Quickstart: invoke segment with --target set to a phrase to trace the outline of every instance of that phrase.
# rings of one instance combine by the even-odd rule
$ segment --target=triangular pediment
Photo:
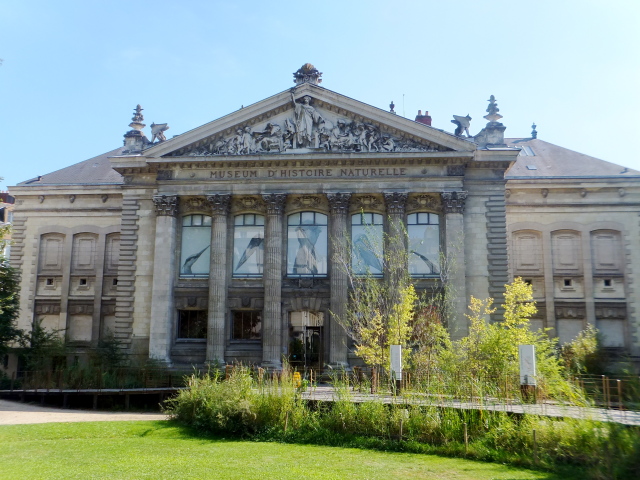
[[[469,152],[476,149],[476,145],[449,133],[422,124],[352,99],[315,85],[303,84],[294,89],[283,92],[166,141],[152,146],[142,153],[146,158],[171,157],[215,157],[323,153],[390,154],[412,152],[436,153],[441,152]]]

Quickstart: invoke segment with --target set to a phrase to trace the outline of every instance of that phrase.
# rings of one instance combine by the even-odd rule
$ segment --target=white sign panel
[[[402,380],[402,355],[401,351],[402,349],[401,345],[390,345],[391,370],[395,376],[395,380]]]
[[[519,345],[520,376],[520,381],[521,385],[536,385],[536,370],[535,345]]]

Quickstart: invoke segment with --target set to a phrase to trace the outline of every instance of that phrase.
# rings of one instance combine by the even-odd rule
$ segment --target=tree
[[[384,233],[380,239],[380,234],[372,230],[366,232],[366,242],[340,251],[338,261],[348,278],[349,288],[349,300],[345,314],[337,319],[354,342],[356,354],[369,366],[390,369],[389,345],[401,345],[403,349],[403,365],[408,364],[414,315],[419,300],[406,268],[408,263],[406,249],[402,247],[405,243],[406,232],[392,237]],[[387,272],[384,278],[379,274],[373,274],[370,265],[376,265],[376,269]],[[351,256],[352,250],[359,254]],[[352,262],[358,265],[354,268]]]
[[[11,343],[19,339],[22,333],[16,326],[16,322],[19,311],[19,287],[17,273],[9,264],[7,259],[3,257],[2,253],[7,240],[2,240],[9,231],[9,225],[0,226],[0,356],[6,353]]]
[[[538,385],[541,391],[557,398],[565,398],[574,394],[573,389],[563,376],[564,370],[556,354],[558,340],[549,338],[545,331],[531,331],[529,317],[536,313],[536,309],[531,286],[518,277],[510,284],[505,285],[504,321],[491,323],[487,319],[495,310],[492,306],[494,300],[490,298],[482,300],[471,297],[470,314],[467,316],[471,322],[469,335],[454,344],[456,360],[456,368],[459,374],[470,375],[488,383],[503,381],[506,376],[513,377],[518,375],[519,369],[518,346],[524,344],[534,345],[536,349],[536,360],[538,376]]]

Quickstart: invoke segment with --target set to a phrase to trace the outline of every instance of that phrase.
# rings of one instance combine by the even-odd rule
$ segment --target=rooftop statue
[[[454,132],[456,136],[462,136],[463,131],[467,133],[467,137],[471,137],[469,132],[470,122],[472,119],[469,115],[469,113],[466,117],[454,115],[453,114],[454,120],[451,120],[451,122],[458,126]]]

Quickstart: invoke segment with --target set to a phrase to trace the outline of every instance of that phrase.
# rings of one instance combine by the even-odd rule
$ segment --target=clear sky
[[[292,73],[308,61],[324,73],[321,86],[386,110],[392,99],[399,114],[414,119],[418,109],[430,111],[435,127],[453,132],[452,115],[472,115],[471,134],[484,127],[487,101],[491,93],[497,98],[507,137],[527,137],[535,120],[540,139],[640,171],[636,113],[640,112],[640,0],[540,0],[535,2],[515,0],[364,0],[280,1],[156,0],[152,2],[71,0],[0,0],[0,165],[1,189],[120,147],[135,105],[143,105],[146,124],[168,122],[169,138],[294,86]]]

